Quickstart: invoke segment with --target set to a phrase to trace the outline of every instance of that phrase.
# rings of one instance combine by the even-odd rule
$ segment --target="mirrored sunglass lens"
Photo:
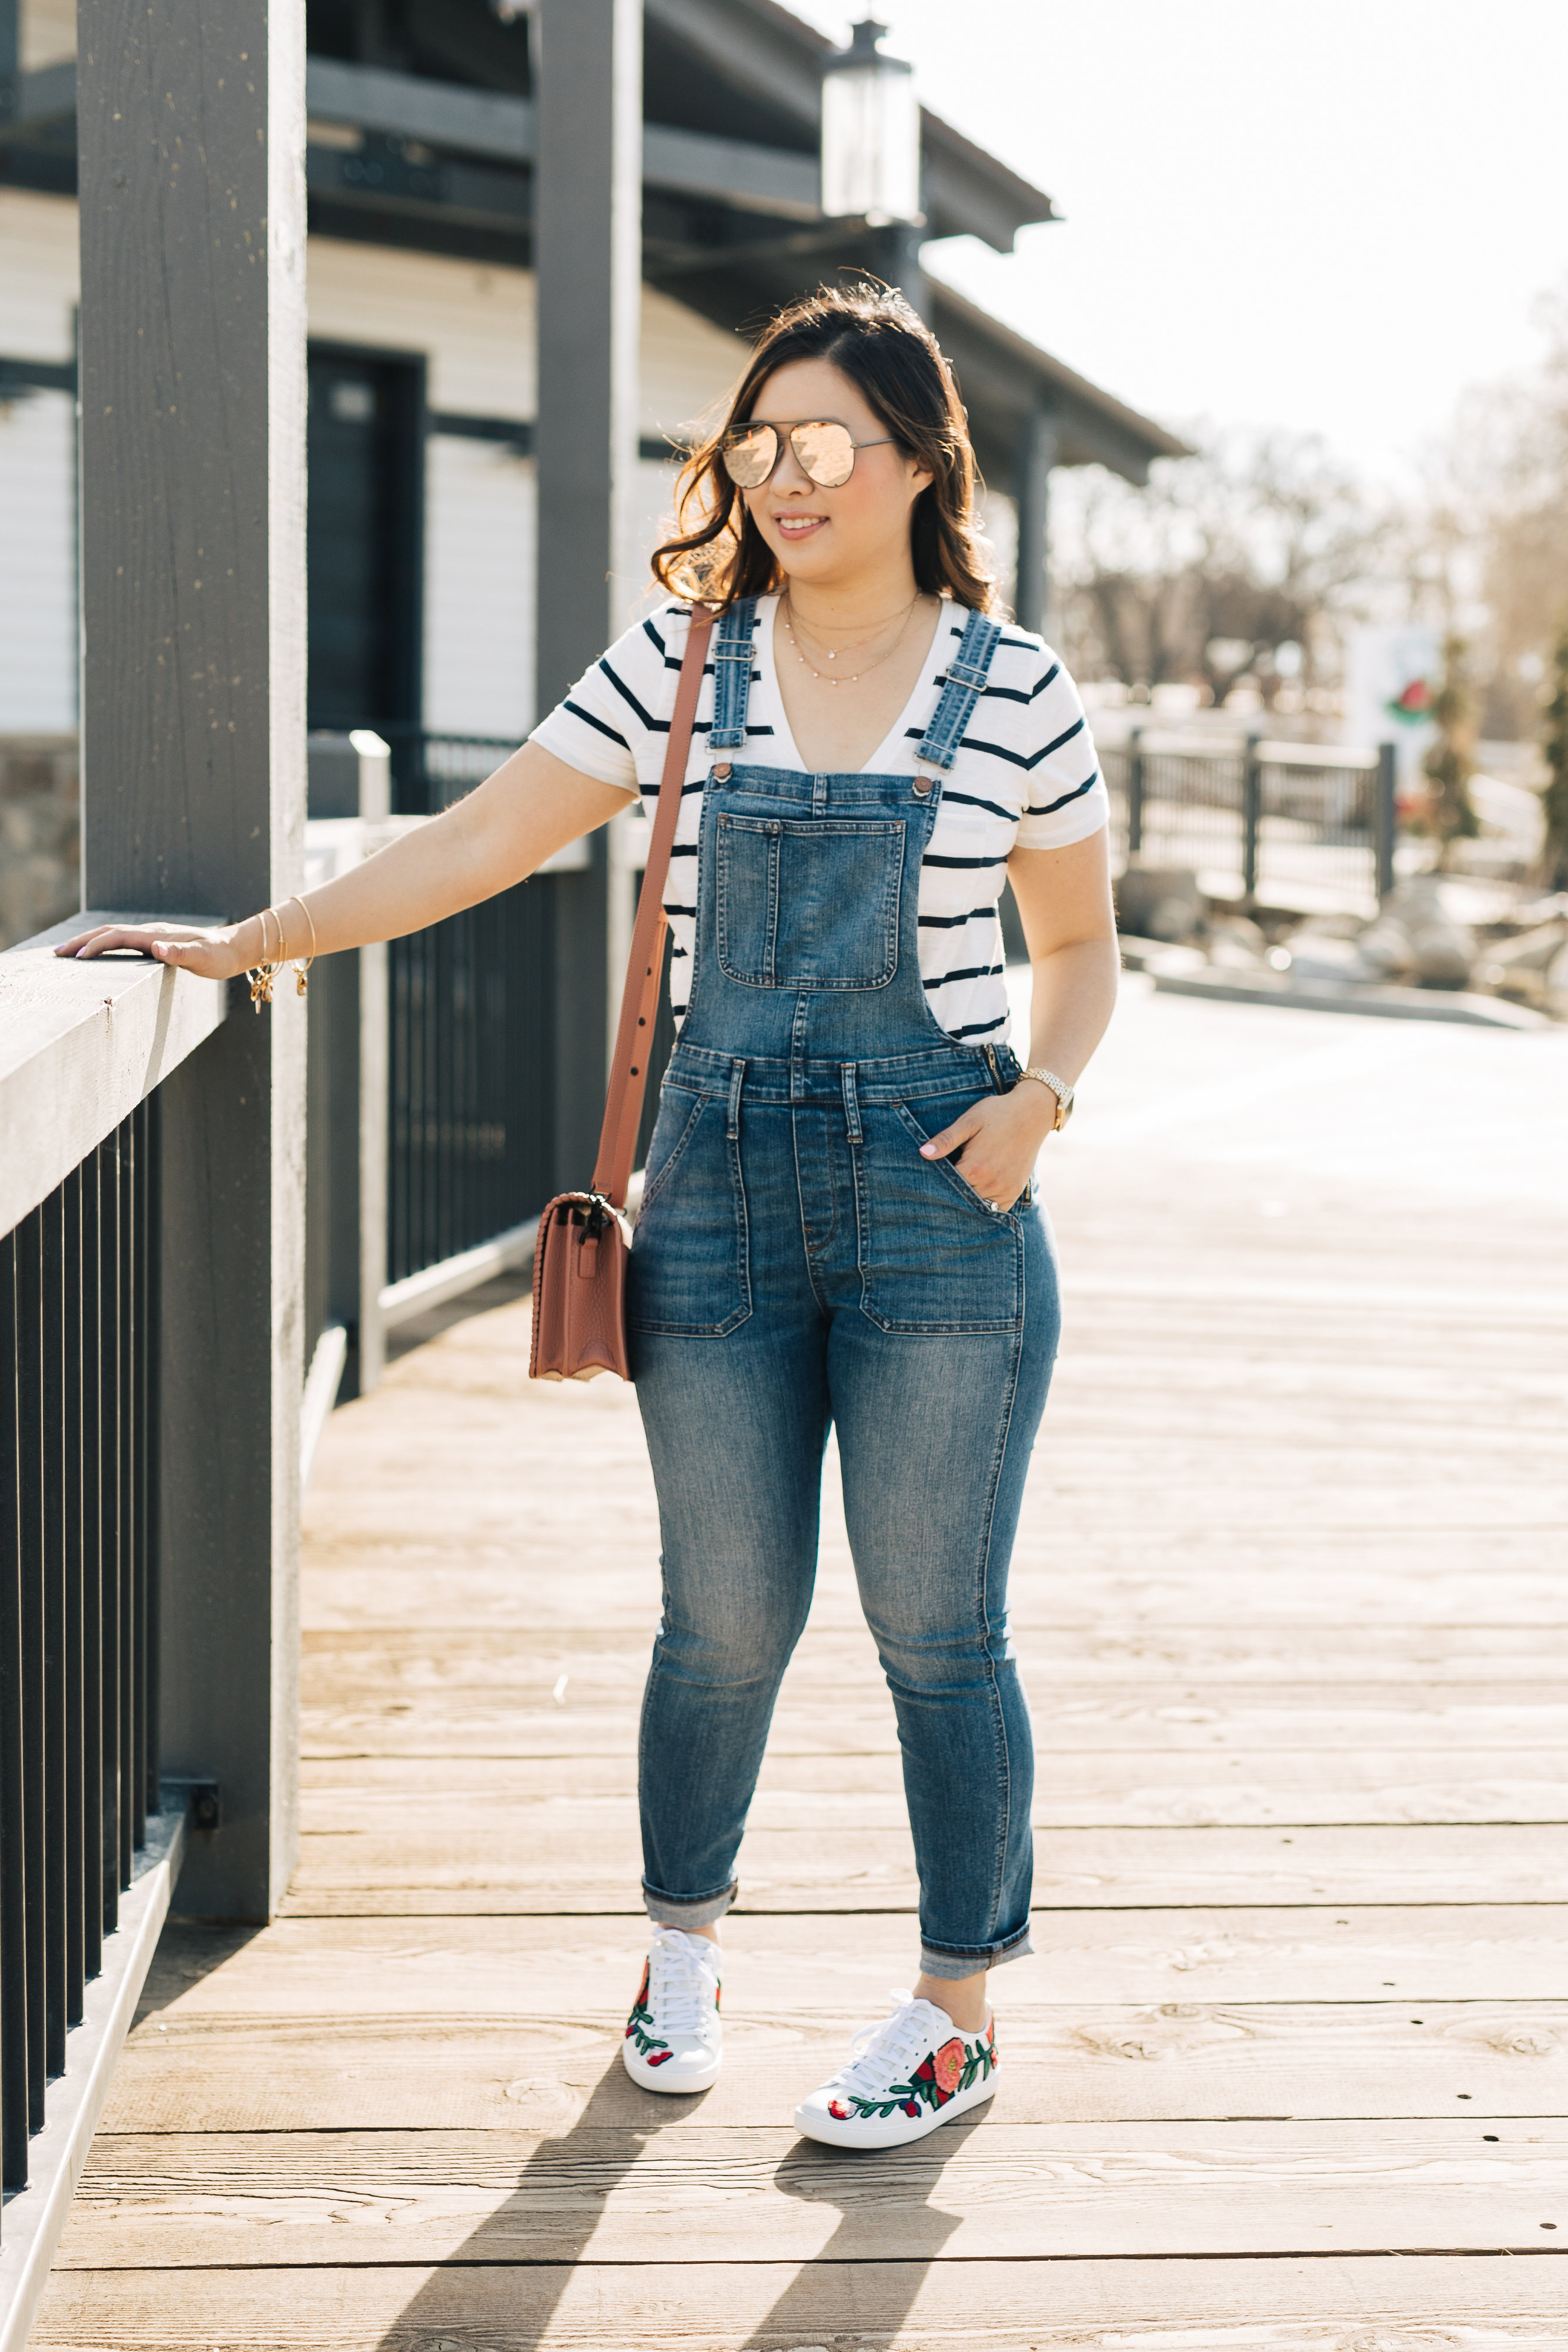
[[[790,435],[792,447],[804,472],[821,487],[840,487],[851,478],[855,463],[855,447],[847,426],[833,422],[814,422],[795,426]]]
[[[776,460],[779,446],[777,435],[771,426],[760,425],[753,428],[743,428],[726,442],[723,456],[726,468],[734,484],[743,488],[758,487],[767,479]]]

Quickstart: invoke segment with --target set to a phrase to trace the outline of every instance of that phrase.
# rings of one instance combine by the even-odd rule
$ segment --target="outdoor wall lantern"
[[[821,165],[822,213],[829,218],[862,217],[872,226],[920,225],[920,114],[912,64],[882,53],[878,46],[888,27],[867,18],[853,25],[852,47],[827,58],[823,68]]]

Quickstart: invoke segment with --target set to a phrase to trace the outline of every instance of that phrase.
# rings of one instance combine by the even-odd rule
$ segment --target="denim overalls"
[[[1006,1625],[1006,1576],[1030,1454],[1044,1402],[1060,1327],[1053,1257],[1043,1217],[1028,1199],[997,1213],[949,1160],[923,1160],[918,1146],[977,1098],[1017,1080],[1012,1055],[951,1040],[929,1012],[918,966],[918,883],[942,789],[1001,632],[973,614],[910,773],[809,773],[743,763],[756,600],[727,612],[715,639],[715,711],[695,883],[695,941],[689,1008],[664,1086],[629,1270],[627,1307],[633,1370],[659,1496],[664,1602],[644,1700],[640,1751],[645,1897],[653,1917],[689,1928],[718,1918],[735,1897],[734,1864],[781,1675],[807,1618],[815,1572],[822,1454],[834,1426],[860,1596],[895,1704],[921,1894],[922,1966],[957,1979],[1029,1950],[1032,1759],[1028,1714]]]

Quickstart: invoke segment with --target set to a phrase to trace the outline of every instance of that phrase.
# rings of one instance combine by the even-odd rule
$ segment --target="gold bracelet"
[[[307,995],[308,973],[317,955],[317,936],[309,908],[298,894],[290,894],[292,902],[299,905],[306,916],[310,933],[311,945],[309,954],[302,963],[295,960],[298,995]]]
[[[280,948],[283,940],[283,925],[273,909],[264,909],[257,917],[261,929],[261,956],[256,966],[247,971],[246,976],[250,982],[250,993],[254,1010],[259,1014],[262,1003],[272,1003],[274,983],[281,959],[269,959],[267,954],[268,941],[267,924],[267,913],[272,912],[278,922]]]

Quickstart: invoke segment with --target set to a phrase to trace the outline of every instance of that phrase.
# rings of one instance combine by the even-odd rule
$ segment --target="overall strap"
[[[916,753],[916,761],[944,773],[952,769],[959,744],[977,701],[987,683],[992,657],[1002,635],[1002,625],[976,610],[969,613],[957,653],[946,665],[946,679],[929,726]],[[947,625],[945,614],[939,625]]]
[[[716,681],[713,719],[708,739],[710,750],[742,748],[746,739],[746,722],[754,657],[754,637],[758,600],[749,596],[732,604],[723,613],[713,651]]]
[[[694,603],[672,719],[654,821],[638,901],[592,1191],[617,1209],[624,1205],[644,1094],[656,1013],[667,923],[662,899],[680,809],[695,714],[714,617],[713,608]]]

